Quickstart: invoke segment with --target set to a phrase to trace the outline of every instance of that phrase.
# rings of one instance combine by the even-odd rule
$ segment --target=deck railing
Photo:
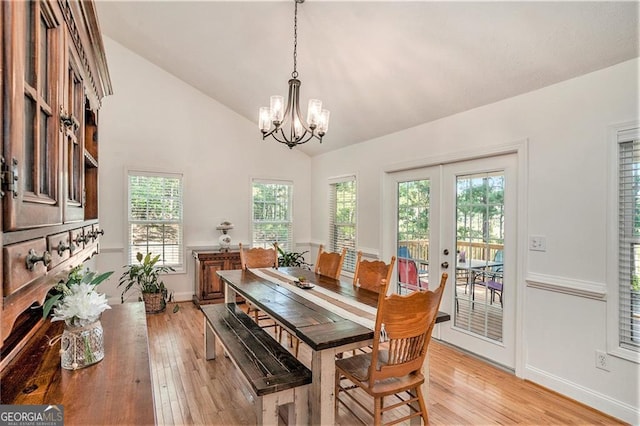
[[[464,250],[466,259],[471,259],[493,261],[496,257],[496,253],[504,249],[504,244],[488,244],[480,242],[458,241],[457,244],[457,254]],[[417,260],[429,261],[429,240],[425,239],[420,239],[416,240],[407,240],[398,242],[398,247],[407,247],[411,257]]]

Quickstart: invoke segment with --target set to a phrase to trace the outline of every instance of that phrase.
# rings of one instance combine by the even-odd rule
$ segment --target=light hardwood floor
[[[203,315],[191,302],[184,302],[177,313],[172,313],[172,305],[164,313],[147,316],[151,362],[157,421],[158,425],[237,425],[256,424],[252,398],[230,360],[220,356],[215,361],[205,361],[203,351]],[[437,425],[479,424],[484,425],[513,424],[537,425],[544,424],[602,425],[624,424],[590,408],[533,384],[446,345],[433,340],[430,347],[430,392],[428,404],[430,424]],[[359,424],[350,414],[341,409],[336,420],[341,425]],[[304,364],[310,364],[310,351],[301,343],[299,357]]]

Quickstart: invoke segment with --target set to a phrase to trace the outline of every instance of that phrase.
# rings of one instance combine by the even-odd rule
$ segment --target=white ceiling
[[[308,0],[298,7],[298,67],[303,115],[309,98],[319,98],[331,112],[330,128],[321,146],[315,140],[299,148],[310,156],[367,140],[530,91],[639,56],[639,2],[560,2],[358,1]],[[293,1],[96,1],[103,33],[243,116],[256,123],[256,140],[262,139],[257,126],[258,108],[269,104],[269,97],[274,94],[286,95],[293,64]]]

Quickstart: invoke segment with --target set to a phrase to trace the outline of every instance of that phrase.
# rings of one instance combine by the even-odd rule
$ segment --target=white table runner
[[[298,278],[274,269],[250,269],[251,272],[260,277],[280,285],[302,297],[344,318],[357,323],[372,330],[375,328],[376,308],[362,303],[341,295],[317,285],[310,289],[301,289],[292,282]]]

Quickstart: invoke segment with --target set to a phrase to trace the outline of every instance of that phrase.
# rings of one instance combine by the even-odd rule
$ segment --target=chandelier
[[[289,87],[286,107],[285,109],[283,96],[270,96],[270,107],[261,107],[259,114],[259,126],[263,136],[263,140],[271,136],[277,141],[292,148],[297,145],[303,144],[314,138],[318,139],[320,143],[328,128],[330,111],[322,108],[322,101],[315,99],[310,99],[308,104],[306,121],[301,117],[299,99],[301,82],[298,78],[297,65],[297,16],[298,2],[303,4],[304,0],[295,0],[294,24],[293,72],[288,82]]]

